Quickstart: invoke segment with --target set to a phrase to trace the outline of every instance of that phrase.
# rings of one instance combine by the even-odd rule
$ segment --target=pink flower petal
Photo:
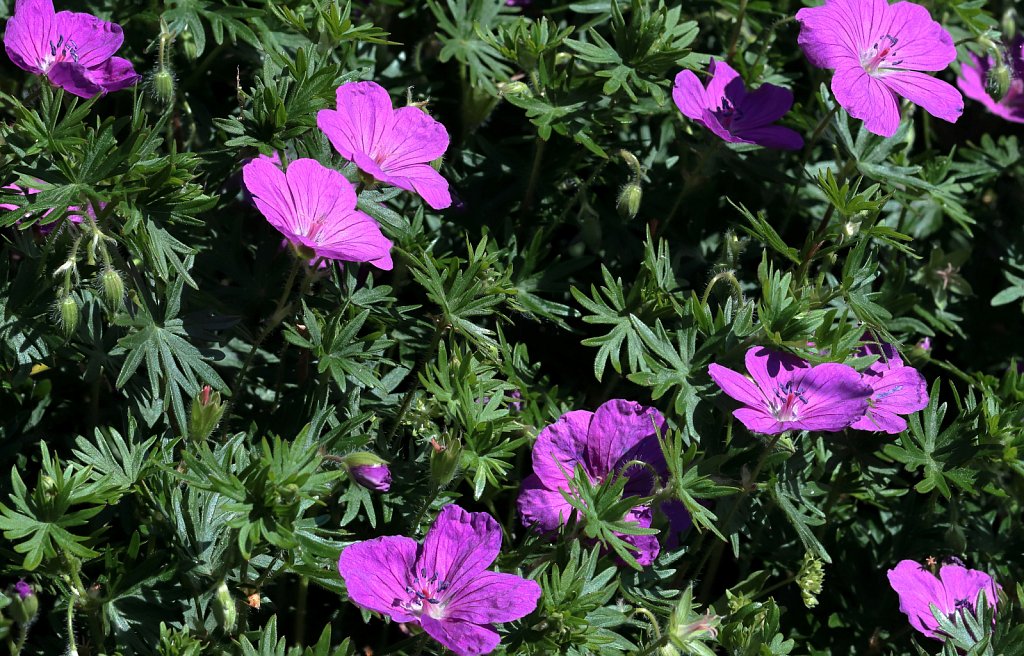
[[[912,2],[901,1],[888,6],[889,20],[889,27],[881,27],[874,39],[887,35],[896,39],[894,51],[894,67],[910,70],[925,71],[942,71],[958,57],[951,35],[937,22],[933,20],[927,8]]]
[[[85,13],[62,11],[55,14],[55,30],[58,36],[65,38],[62,46],[57,48],[59,54],[63,48],[67,48],[67,60],[73,59],[72,50],[78,64],[86,68],[92,68],[102,65],[120,49],[124,39],[122,29],[119,25],[101,20],[95,16]]]
[[[438,620],[427,614],[420,616],[420,623],[427,634],[452,651],[457,656],[476,656],[492,652],[499,645],[500,637],[498,633],[488,626],[482,626],[462,621],[442,619]]]
[[[953,85],[934,77],[915,71],[894,71],[879,78],[881,82],[901,96],[920,106],[934,116],[952,123],[956,122],[963,113],[964,105],[962,95]]]
[[[560,491],[546,488],[535,474],[531,474],[522,481],[520,493],[517,502],[517,506],[524,526],[535,526],[543,532],[549,532],[557,530],[559,526],[567,523],[574,509],[565,499]],[[567,486],[561,489],[568,490]]]
[[[43,74],[43,60],[50,56],[50,42],[56,42],[55,14],[52,0],[17,0],[13,16],[8,20],[4,40],[5,49],[13,63],[24,70],[37,74]]]
[[[450,599],[444,609],[445,620],[457,620],[480,624],[499,623],[513,621],[525,616],[534,610],[541,595],[541,589],[536,581],[525,579],[517,575],[486,571],[464,584],[461,588],[451,590]]]
[[[627,452],[641,444],[644,440],[664,431],[665,418],[655,408],[647,408],[638,403],[614,398],[598,407],[591,422],[585,451],[588,470],[602,476],[612,472],[620,457]]]
[[[411,583],[410,576],[414,569],[418,546],[415,540],[400,536],[388,536],[351,544],[342,551],[338,564],[338,570],[346,585],[349,597],[353,602],[363,607],[389,616],[396,621],[407,622],[414,620],[414,616],[400,606],[394,604],[395,599],[405,599],[408,595],[407,590]]]
[[[324,132],[337,151],[345,158],[351,161],[356,151],[375,156],[377,147],[393,125],[393,112],[391,98],[385,89],[373,82],[347,82],[338,87],[336,92],[337,110],[321,110],[317,116],[318,127]]]
[[[764,404],[764,398],[760,390],[750,379],[735,371],[714,363],[709,365],[708,372],[711,378],[722,390],[727,395],[745,405],[752,406],[758,406]]]
[[[683,70],[676,75],[672,93],[674,102],[683,115],[692,120],[702,121],[702,115],[704,110],[709,107],[709,103],[706,91],[694,72],[687,70]]]
[[[533,462],[533,470],[543,484],[549,489],[567,488],[566,479],[573,477],[577,464],[586,465],[585,451],[591,423],[595,413],[587,411],[570,411],[551,424],[541,430],[534,445],[532,456]],[[600,472],[590,472],[593,477]]]
[[[896,133],[900,122],[900,113],[896,95],[888,86],[866,72],[863,68],[858,66],[836,70],[832,80],[831,87],[836,99],[852,117],[863,120],[867,130],[884,137],[891,137]]]
[[[929,604],[934,604],[944,611],[945,593],[941,582],[929,571],[913,560],[903,560],[893,569],[889,570],[887,576],[894,591],[899,595],[900,609],[908,618],[912,627],[929,637],[937,638],[938,623],[932,615]]]
[[[500,527],[490,514],[481,512],[471,513],[452,503],[444,507],[438,515],[425,537],[421,554],[416,566],[428,578],[436,574],[439,581],[443,581],[454,591],[478,576],[491,565],[500,551],[502,536]]]

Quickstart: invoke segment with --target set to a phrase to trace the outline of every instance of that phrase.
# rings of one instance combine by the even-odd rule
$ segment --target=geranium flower
[[[390,253],[392,243],[384,236],[375,220],[356,209],[357,197],[349,182],[339,173],[311,159],[299,159],[291,162],[284,173],[267,157],[260,157],[243,166],[243,182],[251,194],[258,209],[270,223],[288,239],[300,256],[309,259],[320,257],[327,259],[369,263],[383,270],[390,270],[393,265]]]
[[[950,35],[923,7],[909,2],[898,2],[891,5],[885,0],[827,0],[824,6],[799,9],[795,18],[802,24],[798,42],[811,62],[817,67],[835,69],[831,87],[837,101],[854,118],[862,119],[868,131],[888,138],[897,131],[900,120],[898,96],[904,97],[937,117],[954,123],[963,112],[963,98],[955,87],[921,71],[941,71],[956,59],[956,50]]]
[[[739,74],[725,62],[716,62],[712,59],[707,70],[711,76],[705,88],[693,72],[688,70],[681,71],[675,78],[673,96],[676,105],[685,116],[703,125],[725,141],[733,143],[753,143],[769,148],[794,150],[803,147],[803,138],[794,130],[772,124],[789,111],[793,103],[793,93],[787,89],[770,84],[763,84],[755,91],[748,93]]]
[[[112,56],[122,46],[123,36],[120,25],[101,20],[89,14],[66,11],[55,13],[52,0],[17,0],[13,17],[8,21],[4,41],[6,50],[13,63],[23,69],[38,75],[44,75],[54,84],[80,97],[89,98],[97,94],[123,89],[136,83],[140,78],[128,60]]]
[[[634,465],[622,471],[631,460],[647,463],[660,476],[667,468],[657,437],[664,430],[665,420],[659,411],[630,401],[615,399],[602,404],[595,412],[572,410],[541,431],[532,450],[533,473],[524,479],[517,503],[524,524],[549,533],[567,522],[574,509],[561,494],[571,490],[569,479],[574,476],[577,466],[581,467],[592,483],[599,483],[614,475],[620,474],[629,477],[624,493],[630,496],[648,496],[654,484],[650,469]],[[634,548],[637,562],[642,565],[649,565],[661,551],[656,535],[620,535]],[[679,508],[667,504],[662,509],[672,521],[670,539],[689,526],[689,515]],[[623,519],[649,529],[653,520],[652,510],[644,505],[630,510]]]
[[[998,102],[987,93],[987,83],[989,72],[998,65],[994,57],[988,55],[983,59],[970,52],[973,64],[962,64],[961,75],[957,79],[958,86],[965,95],[983,104],[989,112],[1011,122],[1024,123],[1024,35],[1018,35],[1010,43],[1007,49],[1006,62],[1010,76],[1009,88]]]
[[[16,191],[26,196],[27,201],[32,203],[32,197],[36,194],[40,193],[40,190],[29,187],[23,187],[17,184],[13,183],[1,188]],[[77,224],[83,222],[83,217],[81,211],[78,207],[70,206],[66,218],[71,222]],[[35,226],[40,234],[45,235],[49,233],[57,226],[57,222],[53,222],[45,224],[39,223]],[[16,210],[19,206],[12,203],[0,203],[0,209],[5,210]],[[87,205],[87,213],[95,218],[91,205]],[[48,210],[43,213],[44,217],[52,213],[52,210]],[[105,203],[101,203],[101,208],[105,206]],[[22,222],[18,219],[17,223]]]
[[[409,106],[393,109],[389,92],[374,82],[347,82],[336,89],[337,110],[320,110],[317,116],[317,124],[341,156],[357,165],[362,172],[376,180],[419,194],[433,209],[444,209],[451,205],[448,183],[429,163],[441,157],[449,145],[449,136],[444,126],[417,107]]]
[[[901,560],[895,568],[888,571],[888,579],[892,588],[899,595],[900,609],[908,618],[912,627],[928,637],[945,641],[945,635],[940,631],[938,622],[933,615],[930,606],[934,605],[942,614],[952,619],[965,608],[974,614],[976,601],[981,590],[985,591],[986,602],[992,609],[996,609],[998,599],[995,581],[986,573],[951,564],[941,566],[938,578],[926,568],[913,560]]]
[[[362,607],[389,616],[393,621],[420,624],[426,633],[459,656],[471,656],[488,653],[499,645],[499,636],[491,624],[516,620],[534,611],[542,591],[537,582],[516,575],[489,571],[489,567],[500,552],[502,533],[498,524],[489,514],[468,512],[456,505],[448,505],[441,510],[421,545],[409,537],[389,536],[355,543],[345,548],[340,555],[338,569],[347,587],[350,600]]]
[[[864,356],[873,354],[882,356],[862,373],[862,381],[871,387],[872,392],[865,415],[851,425],[853,429],[869,431],[880,431],[892,434],[899,433],[907,429],[906,420],[901,416],[921,410],[928,405],[927,381],[914,367],[906,366],[893,345],[868,344],[861,348],[857,354]]]
[[[861,375],[851,367],[837,363],[826,363],[813,366],[800,358],[761,347],[752,347],[745,353],[746,368],[753,380],[718,364],[709,364],[709,373],[712,379],[725,393],[745,405],[732,414],[752,432],[767,434],[778,434],[788,430],[802,430],[832,432],[840,431],[864,416],[873,389],[861,381]]]

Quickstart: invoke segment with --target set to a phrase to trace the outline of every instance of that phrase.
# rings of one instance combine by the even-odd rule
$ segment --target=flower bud
[[[9,591],[7,596],[11,599],[9,610],[11,618],[16,622],[24,626],[32,623],[38,612],[38,600],[30,585],[22,579],[17,582],[14,586],[13,592]]]
[[[79,308],[77,302],[73,296],[67,295],[57,302],[55,317],[58,323],[66,336],[72,335],[76,330],[79,319]]]
[[[555,56],[554,63],[556,67],[564,66],[568,64],[572,61],[573,57],[572,53],[564,52],[558,52]]]
[[[362,486],[372,491],[385,492],[390,489],[392,479],[390,470],[387,464],[380,464],[376,465],[360,465],[349,467],[348,471],[353,480]]]
[[[189,436],[192,440],[197,442],[207,439],[216,427],[220,420],[225,410],[221,400],[220,392],[213,392],[209,385],[205,385],[192,403],[188,430]]]
[[[811,554],[805,553],[803,563],[797,577],[796,581],[801,591],[801,597],[806,607],[810,609],[818,605],[817,595],[821,593],[823,588],[824,572],[822,562]]]
[[[169,66],[159,65],[152,73],[149,80],[148,88],[154,100],[164,107],[170,106],[173,102],[175,98],[175,92],[176,82],[175,77]]]
[[[1012,80],[1012,73],[1001,50],[1000,54],[997,58],[997,64],[988,71],[986,82],[986,91],[992,99],[998,101],[1002,100],[1009,90]]]
[[[223,631],[228,634],[233,633],[236,627],[237,619],[237,610],[235,601],[230,592],[225,581],[222,580],[216,589],[213,601],[213,606],[214,614]]]
[[[118,308],[122,305],[124,293],[124,284],[120,275],[115,269],[107,267],[103,271],[99,277],[99,287],[105,302],[114,309]]]
[[[446,434],[441,437],[440,441],[432,441],[433,450],[431,454],[430,465],[430,477],[435,486],[442,488],[446,486],[455,478],[458,473],[461,461],[462,445],[457,439],[452,439]]]
[[[513,81],[499,85],[499,89],[502,96],[525,96],[530,97],[532,93],[529,87],[526,83],[519,81]]]
[[[642,189],[639,184],[635,182],[630,182],[623,186],[620,192],[616,206],[618,212],[621,217],[628,220],[635,218],[639,211],[642,198]]]
[[[187,59],[191,62],[195,62],[198,55],[198,49],[191,31],[187,29],[181,33],[179,38],[182,46],[182,49]]]
[[[1017,33],[1017,11],[1012,7],[1004,12],[1001,23],[1002,34],[1007,36],[1007,38]]]

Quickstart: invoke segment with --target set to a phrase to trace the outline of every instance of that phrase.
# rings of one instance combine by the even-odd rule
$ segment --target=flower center
[[[320,234],[326,223],[323,217],[320,217],[310,222],[306,236],[319,245],[321,242]]]
[[[788,381],[775,390],[775,401],[770,403],[773,415],[779,422],[794,421],[798,419],[800,405],[808,403],[801,390],[795,385],[793,381]]]
[[[727,98],[722,98],[722,107],[714,112],[714,114],[724,128],[728,131],[734,122],[741,120],[743,115],[741,111],[736,108]]]
[[[873,75],[881,70],[893,68],[902,64],[902,59],[898,59],[896,46],[899,40],[887,33],[873,43],[872,47],[861,53],[861,64],[865,71]]]
[[[446,581],[439,581],[439,576],[436,571],[428,579],[426,570],[420,568],[419,575],[413,572],[412,582],[406,589],[407,599],[395,599],[394,605],[403,608],[418,617],[425,612],[431,617],[438,618],[442,616],[446,604],[443,593],[450,587]]]
[[[76,63],[79,62],[78,47],[72,37],[65,38],[62,34],[56,42],[50,41],[50,54],[44,58],[42,69],[47,70],[55,63],[65,61],[69,59]]]

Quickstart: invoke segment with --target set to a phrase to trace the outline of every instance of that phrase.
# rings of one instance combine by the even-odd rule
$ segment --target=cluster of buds
[[[822,561],[809,553],[805,553],[802,565],[795,580],[800,589],[803,602],[807,608],[814,608],[818,603],[817,596],[821,594],[823,588],[824,572]]]

